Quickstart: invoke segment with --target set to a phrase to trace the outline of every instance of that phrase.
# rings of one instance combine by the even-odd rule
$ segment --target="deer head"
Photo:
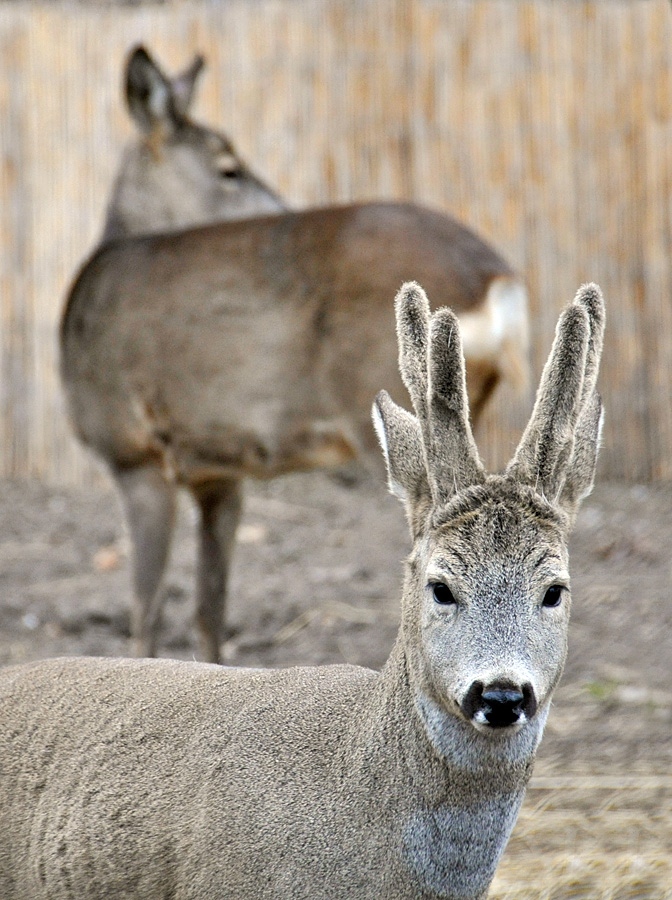
[[[479,734],[494,742],[526,732],[534,748],[541,736],[550,701],[565,661],[570,604],[567,539],[580,502],[592,489],[599,442],[602,404],[595,389],[604,327],[604,303],[597,285],[585,285],[559,319],[552,350],[543,372],[533,412],[514,457],[502,474],[487,474],[478,455],[469,423],[463,358],[457,317],[447,308],[430,313],[426,296],[417,284],[404,284],[395,301],[402,377],[410,395],[415,415],[401,409],[382,391],[374,405],[374,422],[386,461],[390,488],[404,503],[414,544],[407,566],[402,613],[401,636],[419,708],[436,743],[447,746],[444,735],[458,726],[470,741]]]
[[[108,212],[104,239],[130,235],[181,229],[214,222],[283,211],[287,205],[246,166],[227,137],[192,120],[189,115],[199,75],[204,66],[204,59],[197,55],[186,70],[172,79],[165,75],[143,46],[138,46],[129,53],[126,69],[125,92],[128,108],[139,132],[139,138],[128,146],[121,164]]]

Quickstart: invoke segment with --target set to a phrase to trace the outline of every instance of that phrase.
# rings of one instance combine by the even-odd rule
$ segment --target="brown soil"
[[[569,659],[539,754],[532,787],[492,891],[492,898],[660,900],[672,897],[672,568],[672,485],[638,486],[602,483],[582,509],[572,543],[573,604]],[[227,663],[274,666],[345,661],[380,667],[396,634],[402,559],[409,546],[402,509],[373,476],[359,475],[354,484],[322,474],[250,486],[233,575],[230,620],[239,632],[225,647]],[[117,499],[111,489],[55,489],[28,482],[4,482],[0,484],[0,664],[63,654],[119,655],[126,651],[129,593],[128,544]],[[197,651],[192,627],[194,566],[193,510],[184,498],[166,588],[161,654],[191,659]]]

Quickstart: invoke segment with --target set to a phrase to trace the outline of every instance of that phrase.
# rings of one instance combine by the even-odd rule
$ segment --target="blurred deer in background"
[[[604,307],[598,287],[587,284],[561,316],[530,421],[511,462],[502,474],[486,474],[470,430],[458,318],[447,308],[430,314],[425,294],[411,283],[398,294],[397,307],[401,370],[416,415],[399,407],[382,391],[374,405],[374,418],[387,465],[390,488],[405,504],[413,545],[406,564],[398,639],[382,672],[346,665],[276,670],[226,668],[172,660],[60,659],[0,670],[0,894],[3,900],[106,900],[111,897],[188,900],[327,900],[483,900],[515,823],[566,655],[570,602],[567,542],[580,502],[593,488],[602,410],[596,386],[603,337]]]
[[[202,60],[197,59],[184,74],[170,81],[141,47],[131,53],[126,74],[127,103],[141,134],[124,155],[108,212],[103,242],[77,275],[61,323],[61,373],[72,422],[78,437],[107,463],[123,499],[133,547],[134,599],[131,626],[136,654],[155,655],[160,607],[160,584],[168,556],[178,485],[189,489],[200,511],[197,616],[203,658],[218,662],[224,631],[226,586],[241,503],[241,480],[344,464],[375,444],[367,407],[381,382],[400,400],[403,391],[395,364],[395,336],[389,318],[390,299],[405,280],[418,279],[438,303],[451,306],[460,317],[474,424],[501,379],[524,382],[528,368],[528,318],[526,288],[504,260],[484,241],[451,217],[408,203],[365,203],[292,212],[245,167],[226,138],[191,121],[187,113]]]
[[[143,47],[136,47],[129,56],[126,69],[125,90],[128,109],[140,133],[139,139],[131,141],[125,149],[108,208],[103,240],[184,229],[203,224],[285,211],[288,206],[244,164],[227,137],[190,119],[189,114],[198,77],[204,65],[204,58],[198,55],[185,71],[173,79],[167,78]]]

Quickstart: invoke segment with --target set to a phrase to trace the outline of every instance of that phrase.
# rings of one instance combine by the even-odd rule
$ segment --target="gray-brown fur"
[[[285,203],[249,169],[226,136],[191,119],[189,114],[197,81],[204,64],[203,57],[197,56],[184,72],[171,79],[161,70],[143,47],[138,45],[129,55],[126,68],[125,93],[128,109],[139,132],[139,139],[133,140],[126,147],[107,213],[103,241],[145,233],[154,233],[187,228],[214,221],[236,219],[281,211],[287,208]]]
[[[546,459],[530,450],[548,427],[560,396],[576,431],[596,406],[595,383],[603,319],[600,293],[589,285],[563,315],[530,426],[508,472],[485,476],[471,441],[458,340],[449,314],[437,313],[404,361],[414,382],[428,385],[414,417],[381,394],[374,414],[394,489],[407,506],[414,544],[405,571],[400,632],[381,673],[349,665],[279,670],[239,670],[167,660],[53,660],[4,669],[0,674],[0,894],[3,900],[100,900],[111,897],[144,900],[483,900],[514,824],[565,656],[569,608],[567,538],[576,503],[591,487],[598,444],[588,427],[562,466],[564,482],[552,466],[556,497],[547,496],[536,475]],[[407,341],[406,312],[419,288],[403,288],[397,305],[402,347]],[[436,390],[455,413],[421,425],[417,418],[434,417]],[[425,466],[431,457],[441,472],[459,473],[445,484]],[[447,458],[453,451],[472,455],[469,469]],[[428,457],[423,433],[436,443]]]
[[[525,373],[527,365],[527,312],[525,288],[506,262],[475,234],[450,217],[411,204],[371,203],[246,218],[282,208],[279,199],[242,164],[227,138],[192,122],[187,115],[201,61],[171,82],[140,47],[131,54],[127,74],[127,98],[141,137],[128,147],[113,191],[103,243],[82,269],[70,293],[61,328],[61,373],[72,421],[79,438],[106,461],[122,494],[134,550],[134,603],[131,627],[138,655],[155,655],[160,607],[160,582],[169,550],[176,488],[183,485],[193,493],[201,515],[197,613],[203,658],[219,661],[229,564],[242,500],[241,480],[346,463],[363,450],[375,449],[368,416],[371,398],[383,383],[401,403],[403,390],[394,361],[395,337],[389,314],[390,300],[404,281],[419,277],[435,302],[453,307],[470,337],[465,351],[472,413],[476,420],[500,379]],[[222,156],[228,167],[222,179],[217,164]]]

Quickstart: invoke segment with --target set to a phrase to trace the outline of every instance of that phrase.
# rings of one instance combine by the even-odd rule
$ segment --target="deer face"
[[[494,476],[483,486],[467,491],[434,516],[426,540],[418,542],[411,564],[416,593],[412,618],[418,620],[418,663],[424,688],[440,707],[466,721],[480,732],[494,735],[521,729],[547,708],[562,670],[566,654],[570,601],[568,566],[565,538],[566,522],[546,503],[531,492],[511,484],[504,478]]]
[[[425,723],[434,723],[435,737],[455,719],[489,736],[511,734],[527,728],[532,743],[540,738],[552,692],[562,672],[566,651],[569,610],[569,580],[566,541],[578,504],[592,489],[599,442],[601,403],[595,388],[603,338],[604,308],[600,290],[592,284],[583,288],[559,320],[554,343],[542,376],[533,412],[514,457],[502,475],[487,475],[479,458],[469,424],[463,359],[457,319],[447,308],[430,315],[427,299],[418,285],[408,284],[399,292],[396,305],[401,372],[413,404],[415,416],[398,407],[382,391],[374,406],[374,422],[387,464],[390,488],[405,504],[414,546],[408,563],[402,612],[404,649]]]

